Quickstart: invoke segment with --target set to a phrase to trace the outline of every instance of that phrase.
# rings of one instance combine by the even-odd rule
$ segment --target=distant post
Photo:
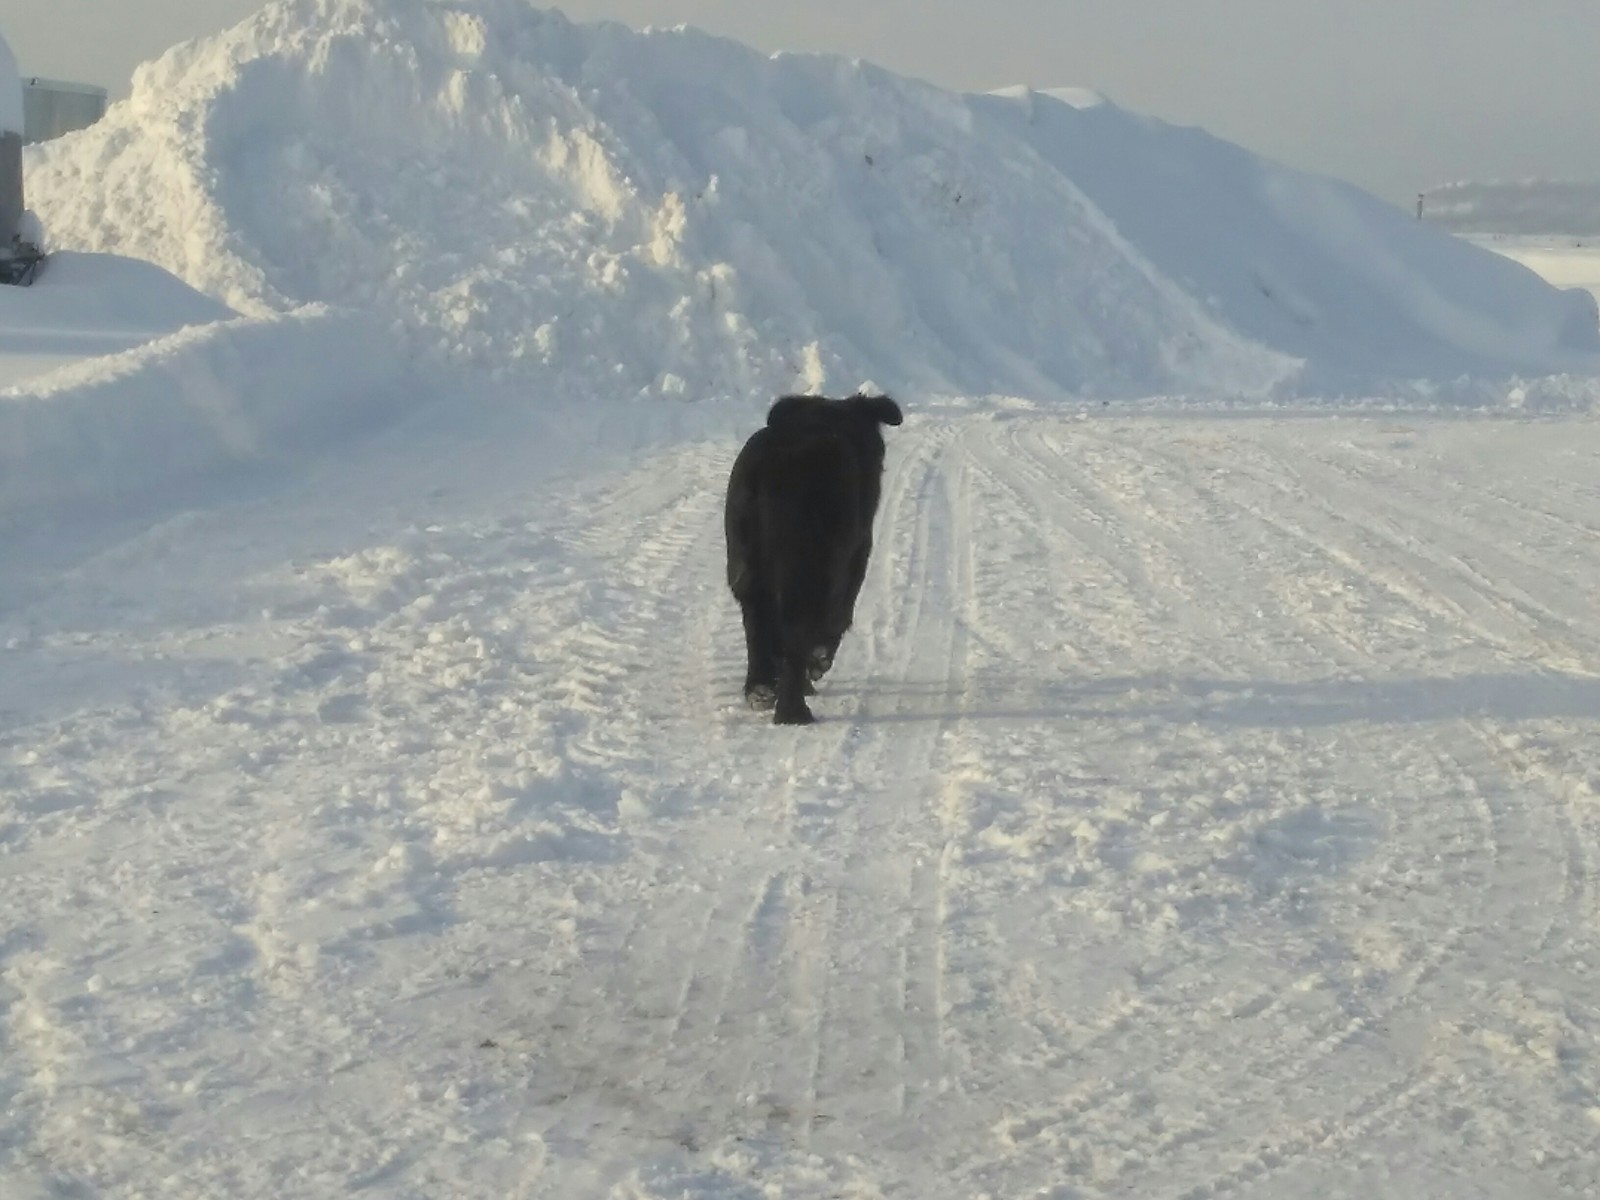
[[[1419,193],[1417,197],[1416,214],[1416,218],[1419,222],[1423,219],[1424,209],[1425,193]]]
[[[11,49],[4,37],[0,34],[0,254],[9,254],[23,211],[23,192],[21,150],[24,133],[22,86]]]
[[[9,253],[13,240],[17,236],[24,209],[24,198],[22,172],[22,136],[20,132],[0,129],[0,257]]]

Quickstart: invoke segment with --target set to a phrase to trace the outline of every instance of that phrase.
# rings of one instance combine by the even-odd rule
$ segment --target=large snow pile
[[[516,0],[280,0],[226,34],[178,47],[136,73],[132,95],[93,129],[30,152],[30,185],[59,245],[145,255],[243,312],[265,313],[316,300],[380,313],[430,347],[490,366],[526,366],[542,394],[706,396],[875,381],[892,388],[1036,396],[1347,391],[1398,378],[1600,371],[1600,340],[1590,297],[1566,297],[1521,269],[1447,237],[1351,188],[1277,167],[1213,138],[1056,95],[961,96],[841,58],[764,54],[689,30],[635,32],[616,24],[579,25]]]
[[[1196,129],[1174,127],[1077,93],[1039,94],[1021,90],[980,101],[1010,112],[1017,134],[1115,220],[1121,235],[1187,290],[1205,298],[1212,313],[1238,334],[1307,362],[1301,387],[1337,389],[1386,379],[1478,376],[1570,366],[1577,354],[1593,358],[1600,318],[1587,292],[1562,293],[1530,274],[1426,225],[1346,184],[1282,167]]]
[[[1562,236],[1580,238],[1600,237],[1600,181],[1525,180],[1500,182],[1458,182],[1431,189],[1425,196],[1425,214],[1430,223],[1460,234],[1515,236]]]
[[[1042,93],[964,97],[844,59],[763,54],[694,31],[579,25],[516,0],[281,0],[224,35],[178,47],[134,77],[133,94],[90,131],[33,152],[33,194],[61,245],[144,254],[245,313],[323,301],[382,312],[435,347],[493,366],[521,363],[564,394],[727,394],[875,380],[890,387],[1035,395],[1345,389],[1394,378],[1600,370],[1594,307],[1344,186],[1279,168],[1211,137]]]

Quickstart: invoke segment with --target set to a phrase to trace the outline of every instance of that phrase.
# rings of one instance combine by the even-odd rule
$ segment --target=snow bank
[[[0,390],[0,521],[28,512],[104,507],[240,473],[280,454],[292,454],[358,422],[399,388],[393,343],[369,317],[308,306],[288,314],[230,320],[195,326],[134,349],[65,367],[30,383]]]
[[[74,361],[124,351],[190,326],[228,319],[239,315],[152,264],[129,258],[66,251],[54,254],[36,282],[26,288],[0,287],[0,387],[8,386]]]
[[[752,395],[796,387],[851,387],[867,377],[891,389],[1023,396],[1271,393],[1371,386],[1398,377],[1600,371],[1595,315],[1513,265],[1451,240],[1350,189],[1280,168],[1204,135],[1136,118],[1088,92],[961,96],[836,57],[763,54],[689,29],[636,33],[616,24],[579,25],[516,0],[279,0],[227,34],[177,47],[136,74],[132,95],[92,130],[30,152],[30,186],[60,245],[143,254],[241,311],[260,315],[314,300],[388,314],[431,352],[527,374],[536,395]]]
[[[1278,166],[1197,129],[1175,127],[1128,112],[1099,98],[1012,90],[981,101],[1009,121],[1017,135],[1110,215],[1131,246],[1168,278],[1178,280],[1231,330],[1305,361],[1300,390],[1337,393],[1377,381],[1592,370],[1600,361],[1600,317],[1590,294],[1556,290],[1532,273],[1484,253],[1347,184]]]

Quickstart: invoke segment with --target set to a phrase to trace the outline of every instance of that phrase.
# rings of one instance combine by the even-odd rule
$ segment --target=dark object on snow
[[[812,396],[785,396],[771,406],[765,427],[749,437],[732,467],[725,506],[728,583],[741,609],[749,659],[744,694],[754,706],[774,705],[776,724],[808,724],[814,719],[803,697],[831,666],[843,634],[850,626],[872,546],[872,526],[879,500],[885,451],[880,425],[901,425],[901,410],[892,398],[855,395],[841,400]]]
[[[37,247],[22,238],[20,230],[24,213],[24,197],[21,160],[22,138],[19,133],[0,133],[0,284],[30,284],[36,276],[44,257]]]
[[[46,258],[45,254],[30,243],[23,241],[19,238],[14,238],[10,248],[0,249],[0,285],[13,285],[28,286],[34,282]]]

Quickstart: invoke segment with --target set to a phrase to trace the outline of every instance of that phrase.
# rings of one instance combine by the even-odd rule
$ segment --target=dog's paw
[[[810,681],[814,682],[822,678],[832,666],[833,658],[833,652],[825,646],[819,646],[812,650],[807,666],[807,674]]]
[[[757,710],[769,710],[775,707],[777,699],[777,695],[775,686],[763,683],[746,685],[744,692],[746,704],[751,708]]]
[[[780,709],[775,712],[774,724],[778,725],[801,726],[813,724],[815,719],[809,708],[802,704],[795,708],[789,709]]]

